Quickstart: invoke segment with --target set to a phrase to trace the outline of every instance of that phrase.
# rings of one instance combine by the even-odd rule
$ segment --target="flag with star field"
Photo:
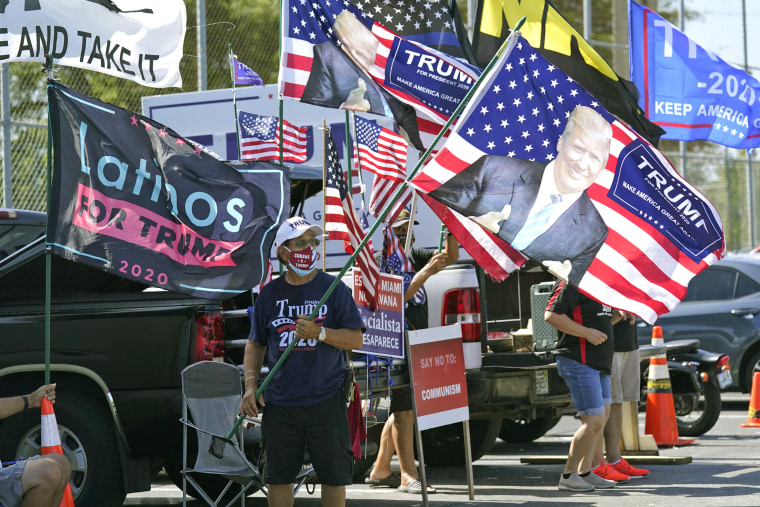
[[[669,311],[684,297],[690,278],[724,255],[724,240],[720,217],[711,203],[677,173],[665,157],[650,144],[613,116],[592,96],[574,81],[546,60],[519,36],[513,49],[505,52],[475,93],[440,151],[410,183],[421,192],[466,216],[468,210],[459,196],[481,196],[482,179],[470,178],[470,170],[487,160],[494,160],[502,171],[520,164],[540,173],[557,156],[557,145],[571,111],[578,105],[594,109],[613,127],[608,163],[585,193],[608,230],[589,266],[574,283],[582,291],[605,304],[631,312],[651,323],[660,315]],[[534,259],[540,262],[564,262],[563,246],[577,239],[559,231],[550,241],[558,247],[553,255]],[[508,193],[523,183],[517,179],[513,185],[495,190],[498,202],[509,203]]]
[[[267,271],[269,254],[279,223],[286,218],[290,200],[290,172],[282,166],[264,162],[224,162],[166,127],[148,118],[79,93],[54,81],[48,81],[51,129],[55,156],[48,220],[48,241],[54,253],[69,260],[89,265],[136,282],[202,298],[225,299],[258,285]]]

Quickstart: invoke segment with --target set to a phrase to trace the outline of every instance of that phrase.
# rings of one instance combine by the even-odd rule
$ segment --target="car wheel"
[[[102,507],[122,505],[126,496],[118,447],[112,419],[104,404],[90,397],[74,393],[58,392],[54,408],[63,451],[72,468],[70,487],[77,507]],[[0,454],[5,458],[17,459],[39,455],[41,451],[41,431],[39,411],[27,410],[6,420],[3,425],[3,436],[0,440]]]
[[[554,416],[550,413],[538,413],[535,420],[518,419],[520,420],[506,419],[503,420],[499,436],[503,441],[510,443],[522,443],[531,442],[541,437],[558,424],[562,416],[560,415]]]
[[[755,353],[747,364],[747,367],[743,376],[743,384],[742,389],[747,392],[751,392],[753,377],[755,372],[760,372],[760,351]]]
[[[456,423],[435,428],[429,429],[422,432],[424,460],[427,465],[434,466],[457,466],[464,465],[466,461],[464,446],[464,432],[462,423]],[[472,461],[479,459],[490,450],[499,434],[501,428],[502,420],[498,418],[492,419],[469,420],[470,432],[470,444],[472,455]]]

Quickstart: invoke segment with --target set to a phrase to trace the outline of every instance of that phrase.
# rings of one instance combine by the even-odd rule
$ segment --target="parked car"
[[[760,370],[760,255],[729,255],[697,275],[690,282],[686,296],[674,310],[660,317],[654,324],[662,327],[665,342],[682,339],[699,339],[701,348],[713,352],[729,355],[733,382],[732,388],[750,392],[753,373]],[[639,344],[651,343],[651,326],[640,320],[637,329]]]

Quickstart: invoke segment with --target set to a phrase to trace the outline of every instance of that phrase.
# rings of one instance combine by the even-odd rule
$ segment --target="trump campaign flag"
[[[89,265],[144,284],[203,298],[224,299],[251,288],[262,281],[278,225],[286,217],[290,199],[290,177],[286,168],[265,162],[247,163],[223,162],[168,128],[148,118],[81,94],[54,81],[48,81],[48,96],[54,155],[54,167],[48,215],[48,241],[54,253],[69,260]]]
[[[346,250],[349,254],[354,252],[366,235],[363,229],[352,200],[352,195],[348,190],[340,160],[332,135],[328,133],[326,150],[327,156],[325,195],[325,228],[329,235],[329,239],[343,240],[346,245]],[[362,275],[362,286],[366,294],[367,300],[371,307],[375,306],[376,289],[379,278],[379,268],[374,258],[372,245],[370,240],[356,257],[356,263]]]
[[[427,147],[479,75],[479,69],[463,61],[397,35],[349,2],[287,0],[283,2],[282,25],[283,46],[279,78],[280,90],[283,96],[326,107],[356,110],[393,117],[412,145],[420,149]]]
[[[275,116],[265,116],[239,111],[238,116],[240,131],[240,146],[241,160],[279,161],[280,151],[279,118]],[[308,127],[298,127],[283,119],[283,161],[302,163],[310,158],[313,150],[310,133]]]
[[[611,139],[606,166],[600,153],[587,156],[599,157],[597,177],[588,181],[589,186],[558,197],[565,208],[557,207],[553,225],[544,225],[543,232],[521,250],[602,303],[634,313],[650,323],[674,307],[685,294],[690,278],[724,255],[723,231],[717,210],[692,186],[680,176],[660,152],[605,110],[593,96],[535,51],[527,42],[517,37],[484,79],[436,157],[411,181],[417,189],[497,234],[502,240],[516,243],[529,219],[542,213],[537,204],[543,188],[559,187],[563,177],[579,180],[580,165],[564,163],[569,174],[558,174],[554,161],[559,146],[564,142],[570,155],[581,146],[560,137],[571,114],[580,106],[578,114],[601,120]],[[579,138],[587,145],[591,139],[605,139],[598,131],[591,131],[596,138]],[[488,210],[479,208],[480,202],[498,203]],[[592,128],[574,126],[582,134]],[[568,139],[578,139],[568,132]]]
[[[577,82],[601,102],[604,107],[620,118],[656,146],[660,137],[664,132],[660,127],[650,121],[638,104],[639,92],[634,84],[618,75],[604,59],[562,15],[550,0],[479,0],[473,43],[479,65],[485,65],[494,55],[513,27],[525,16],[526,21],[521,30],[522,36],[548,60]]]
[[[3,34],[0,46],[0,62],[5,63],[21,61],[44,63],[48,53],[56,64],[90,70],[133,81],[148,87],[182,87],[182,81],[179,69],[186,27],[186,10],[183,0],[164,0],[160,2],[145,0],[119,3],[126,6],[122,9],[109,0],[39,0],[9,1],[0,2],[0,22]]]
[[[708,140],[734,148],[752,149],[760,145],[760,82],[748,73],[726,62],[716,55],[698,45],[675,27],[650,9],[629,1],[630,74],[633,81],[644,93],[638,100],[649,118],[666,130],[663,138],[682,141]]]
[[[233,70],[233,82],[237,85],[244,85],[263,86],[264,84],[263,79],[254,71],[249,67],[241,62],[234,56],[230,56]]]

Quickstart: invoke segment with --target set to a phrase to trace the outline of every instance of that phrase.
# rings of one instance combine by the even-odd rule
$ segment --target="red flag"
[[[358,247],[365,235],[353,204],[352,197],[348,190],[336,147],[331,135],[328,135],[327,152],[328,164],[325,191],[326,210],[325,219],[326,230],[329,234],[329,239],[343,240],[349,243],[353,252]],[[375,306],[376,285],[379,279],[379,266],[375,260],[371,242],[368,242],[356,258],[357,265],[362,275],[363,286],[370,306]]]
[[[278,128],[279,119],[275,116],[264,116],[240,111],[238,117],[240,129],[241,160],[279,161],[279,150],[280,138]],[[283,119],[283,129],[285,134],[283,140],[283,161],[303,163],[309,158],[308,152],[309,144],[308,127],[298,127]]]

